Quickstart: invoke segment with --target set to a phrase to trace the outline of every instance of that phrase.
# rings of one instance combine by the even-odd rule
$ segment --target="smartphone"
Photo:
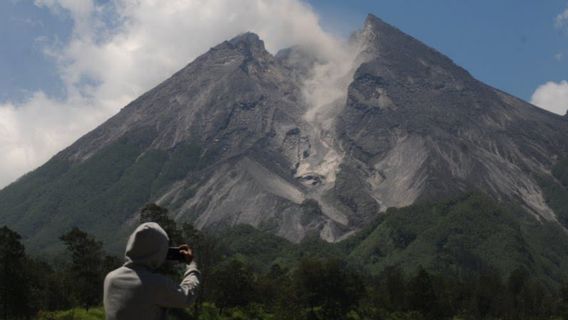
[[[186,260],[185,256],[181,253],[181,251],[179,247],[169,247],[168,250],[166,258],[168,260],[183,262],[187,261]]]

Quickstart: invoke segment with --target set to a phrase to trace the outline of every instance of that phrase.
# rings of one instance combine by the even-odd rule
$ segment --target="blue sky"
[[[3,0],[0,6],[0,188],[40,165],[81,136],[117,112],[130,101],[160,82],[214,45],[245,31],[258,32],[271,52],[296,44],[312,46],[331,61],[339,42],[336,37],[346,37],[361,26],[367,14],[372,13],[447,55],[482,81],[553,112],[564,114],[568,106],[568,0],[479,0],[475,1],[423,0],[177,0]]]
[[[425,1],[395,0],[387,1],[365,0],[312,0],[308,2],[321,17],[322,25],[326,30],[346,36],[359,27],[367,14],[372,13],[444,53],[479,79],[487,83],[528,101],[537,87],[548,81],[558,82],[568,78],[568,33],[555,26],[555,18],[567,8],[568,0],[537,1],[533,0]],[[0,2],[0,69],[2,73],[0,80],[0,101],[25,99],[31,92],[41,89],[51,96],[65,95],[65,89],[58,77],[54,60],[44,53],[43,45],[66,42],[70,36],[72,21],[68,15],[56,15],[46,8],[37,6],[30,0]]]
[[[7,100],[20,100],[26,98],[29,93],[41,89],[53,95],[62,95],[63,88],[59,80],[54,62],[45,54],[43,46],[58,41],[65,41],[69,36],[71,29],[71,21],[60,16],[53,15],[49,10],[34,5],[32,1],[0,1],[0,8],[0,68],[1,72],[0,83],[0,101]]]
[[[502,0],[452,1],[448,0],[420,1],[400,0],[396,1],[332,0],[311,0],[311,4],[322,17],[324,27],[344,33],[357,27],[370,11],[387,22],[444,53],[479,79],[491,85],[529,101],[534,90],[541,84],[547,81],[560,81],[568,78],[568,34],[555,25],[555,18],[566,9],[568,1],[562,0],[537,1],[533,0]]]

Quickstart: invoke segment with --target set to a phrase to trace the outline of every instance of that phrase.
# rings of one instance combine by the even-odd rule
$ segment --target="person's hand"
[[[189,245],[185,244],[180,246],[179,245],[180,252],[185,258],[186,263],[189,264],[193,261],[193,254],[192,250]]]

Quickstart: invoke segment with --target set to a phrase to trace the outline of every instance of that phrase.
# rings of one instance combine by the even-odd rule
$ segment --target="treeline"
[[[257,263],[266,250],[254,250],[268,245],[255,238],[243,248],[242,239],[237,253],[230,245],[236,241],[198,231],[190,224],[178,225],[169,218],[165,208],[150,204],[142,209],[139,222],[156,221],[170,234],[173,244],[190,243],[194,248],[202,274],[202,285],[198,302],[190,310],[169,310],[170,317],[180,319],[334,319],[568,319],[568,285],[562,285],[559,290],[547,288],[522,268],[504,276],[495,271],[488,270],[481,274],[458,277],[432,273],[419,266],[414,272],[405,272],[395,266],[389,267],[377,275],[370,274],[365,268],[335,254],[320,254],[326,250],[312,243],[300,246],[304,253],[295,260],[276,259],[263,265]],[[102,284],[105,274],[122,263],[122,258],[111,257],[105,253],[101,242],[76,227],[60,237],[66,249],[67,262],[52,266],[38,257],[27,257],[19,235],[5,226],[0,232],[0,316],[4,319],[31,319],[48,311],[98,307],[102,305]],[[161,271],[179,280],[181,269],[168,262]]]
[[[31,257],[25,254],[25,249],[21,242],[21,237],[15,232],[5,226],[0,229],[0,317],[4,319],[28,319],[35,318],[39,311],[54,310],[63,310],[78,306],[86,308],[100,305],[102,301],[102,283],[106,273],[121,264],[121,259],[106,255],[103,250],[101,242],[97,241],[90,235],[75,227],[59,239],[65,244],[68,261],[57,265],[48,264],[42,257]]]

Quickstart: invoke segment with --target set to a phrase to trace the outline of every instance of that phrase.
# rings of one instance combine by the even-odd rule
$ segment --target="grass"
[[[36,319],[39,320],[100,320],[105,319],[104,311],[102,307],[92,308],[88,310],[81,308],[76,308],[68,310],[60,311],[56,311],[46,312],[42,311],[37,314]]]

